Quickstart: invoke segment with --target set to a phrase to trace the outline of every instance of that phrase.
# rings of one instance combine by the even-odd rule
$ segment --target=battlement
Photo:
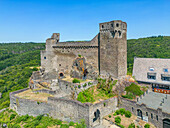
[[[122,22],[121,20],[115,20],[113,21],[101,23],[100,22],[99,27],[100,33],[104,33],[109,32],[110,36],[110,37],[117,38],[122,38],[123,33],[126,33],[127,29],[127,25],[126,22]]]

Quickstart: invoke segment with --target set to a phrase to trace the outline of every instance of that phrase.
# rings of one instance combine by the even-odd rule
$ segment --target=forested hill
[[[9,92],[24,88],[28,86],[28,82],[33,70],[36,70],[36,68],[31,69],[30,67],[36,67],[40,65],[40,50],[45,49],[45,43],[0,43],[0,91],[2,94],[2,98],[0,98],[0,109],[1,109],[8,106],[9,104]],[[128,51],[128,71],[129,75],[132,72],[133,60],[135,56],[138,57],[170,58],[170,36],[162,37],[164,36],[161,36],[157,37],[152,37],[128,40],[128,45],[127,43]]]
[[[154,36],[152,37],[143,38],[135,39],[131,39],[127,41],[127,57],[128,73],[130,73],[132,72],[133,64],[134,57],[138,57],[151,58],[169,58],[170,60],[170,36],[157,36],[159,37]]]

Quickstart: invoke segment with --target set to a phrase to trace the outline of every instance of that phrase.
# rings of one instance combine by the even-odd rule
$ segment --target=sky
[[[99,31],[99,23],[115,20],[121,20],[127,23],[128,26],[127,31],[127,39],[135,39],[145,37],[162,35],[166,36],[170,36],[170,0],[0,0],[0,42],[31,42],[45,42],[47,38],[51,37],[52,33],[60,33],[60,41],[85,40],[91,40]]]

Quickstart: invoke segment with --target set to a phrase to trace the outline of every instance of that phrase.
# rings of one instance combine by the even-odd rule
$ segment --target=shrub
[[[93,84],[94,83],[88,82],[88,84],[89,86]]]
[[[121,123],[121,119],[120,116],[118,116],[115,118],[115,122],[119,124]]]
[[[14,128],[20,128],[22,127],[18,124],[15,124],[11,127]]]
[[[81,55],[79,54],[78,55],[81,59]]]
[[[127,127],[130,128],[135,128],[135,124],[133,123],[132,123]]]
[[[120,113],[119,109],[118,111],[117,109],[115,113],[117,114],[115,115],[117,115],[121,114]]]
[[[121,115],[125,114],[126,110],[124,108],[120,108],[119,110],[121,114]]]
[[[75,83],[80,83],[80,80],[75,78],[74,78],[72,82]]]
[[[115,124],[121,127],[121,128],[125,128],[126,127],[118,123]]]
[[[57,125],[61,125],[62,123],[62,121],[58,120],[56,122]]]
[[[150,125],[149,124],[145,124],[144,127],[145,128],[150,128]]]
[[[17,114],[11,114],[10,116],[10,120],[14,119],[16,115]]]
[[[117,114],[116,111],[113,115],[114,116],[118,115]]]
[[[131,112],[127,110],[125,113],[125,117],[130,118],[132,114],[131,113]]]
[[[104,107],[106,106],[106,103],[103,103]]]
[[[31,70],[35,71],[38,71],[38,68],[35,67]]]
[[[60,128],[68,128],[70,127],[66,124],[61,124]]]
[[[72,122],[69,122],[69,126],[74,126],[74,122],[70,121]]]
[[[83,86],[84,87],[88,86],[87,85],[86,82]]]
[[[81,85],[78,85],[78,88],[81,88]]]
[[[111,115],[107,116],[110,118],[111,118]]]

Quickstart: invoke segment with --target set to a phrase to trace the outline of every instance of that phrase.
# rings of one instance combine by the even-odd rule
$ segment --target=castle
[[[127,29],[127,24],[119,20],[102,23],[99,24],[100,31],[91,41],[79,42],[59,42],[60,38],[60,33],[54,33],[51,38],[46,40],[46,47],[45,51],[41,51],[41,67],[44,73],[44,79],[52,79],[61,78],[65,77],[70,76],[74,78],[87,79],[96,79],[99,75],[106,78],[110,76],[116,79],[126,75],[127,71],[127,39],[126,35]],[[82,56],[81,58],[77,58],[78,56]]]
[[[126,37],[127,27],[127,23],[118,20],[98,24],[99,26],[100,32],[90,41],[80,42],[59,42],[60,37],[60,33],[54,33],[51,38],[46,40],[46,49],[41,52],[41,66],[40,71],[33,72],[29,84],[29,88],[24,89],[13,92],[10,93],[10,108],[14,110],[20,115],[24,115],[28,114],[33,116],[37,116],[41,114],[48,114],[54,118],[69,122],[72,121],[77,122],[84,118],[87,128],[100,127],[103,121],[103,118],[119,108],[125,108],[142,120],[153,123],[158,128],[162,127],[167,128],[170,126],[170,113],[169,105],[170,97],[164,94],[160,94],[153,92],[148,92],[148,89],[143,95],[132,100],[127,99],[120,96],[115,96],[106,100],[100,100],[95,103],[82,103],[76,100],[77,96],[81,91],[97,84],[97,80],[98,76],[115,80],[119,79],[116,86],[117,91],[121,91],[118,89],[127,85],[125,83],[128,77],[124,77],[127,72],[127,41]],[[72,82],[76,78],[83,81],[79,83]]]

